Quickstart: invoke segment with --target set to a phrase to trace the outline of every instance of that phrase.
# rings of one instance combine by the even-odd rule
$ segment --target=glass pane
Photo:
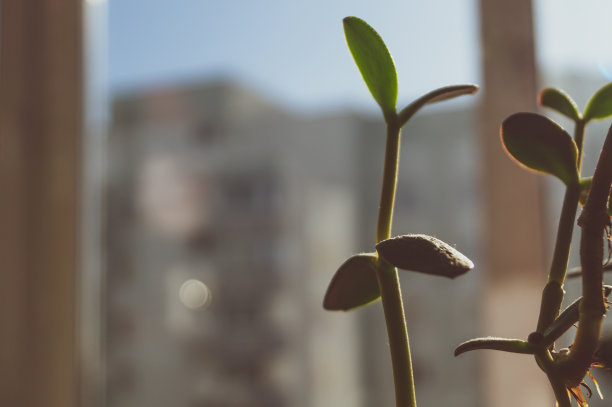
[[[480,30],[488,1],[370,2],[204,1],[86,0],[88,96],[86,115],[82,298],[83,405],[116,407],[279,406],[388,406],[394,404],[388,344],[380,302],[350,313],[323,312],[322,300],[333,273],[352,253],[373,251],[385,134],[383,121],[346,47],[341,21],[348,14],[362,17],[381,33],[393,55],[399,78],[399,107],[433,88],[456,83],[485,83],[487,56]],[[526,201],[515,185],[485,185],[483,126],[482,94],[425,108],[405,127],[393,233],[428,233],[453,244],[475,262],[478,270],[452,282],[412,273],[400,274],[413,353],[418,401],[423,405],[500,405],[497,400],[531,406],[547,404],[552,396],[532,359],[501,359],[486,352],[453,359],[452,350],[465,339],[488,334],[525,337],[533,330],[544,271],[514,285],[494,281],[502,272],[486,269],[487,250],[485,188],[507,189],[520,198],[494,209],[501,213]],[[611,79],[609,6],[600,1],[577,2],[544,0],[533,2],[538,85],[564,88],[583,107],[591,94]],[[548,199],[541,205],[543,236],[525,234],[524,239],[552,252],[563,184],[538,180],[537,192]],[[589,125],[585,146],[584,173],[590,176],[609,122]],[[530,30],[493,31],[488,33],[522,40],[532,36]],[[580,296],[580,283],[571,279],[566,286],[568,302]],[[525,51],[500,43],[516,59],[529,59]],[[573,124],[555,113],[546,113],[571,130]],[[612,389],[609,376],[600,375],[605,394]],[[506,386],[506,374],[528,385]],[[493,233],[512,237],[512,225]],[[576,244],[569,265],[580,264]],[[509,5],[508,20],[517,8]],[[591,405],[605,405],[594,397]]]
[[[108,406],[268,406],[358,406],[393,405],[393,389],[386,334],[379,303],[348,314],[324,312],[321,305],[328,284],[338,266],[353,253],[373,250],[385,131],[380,116],[346,48],[341,21],[346,15],[357,14],[372,24],[385,39],[395,59],[400,83],[400,104],[404,105],[424,92],[444,85],[480,81],[476,1],[437,1],[417,5],[394,1],[384,7],[348,2],[182,2],[141,1],[109,2],[109,65],[111,124],[107,146],[108,183],[105,219],[104,365],[106,369],[106,402]],[[406,130],[394,229],[398,233],[429,233],[450,242],[477,262],[481,250],[475,172],[478,167],[474,99],[465,98],[420,113]],[[475,273],[453,283],[411,273],[402,275],[407,316],[413,347],[419,401],[427,405],[479,405],[479,357],[452,359],[452,348],[480,330],[476,316],[482,277]]]

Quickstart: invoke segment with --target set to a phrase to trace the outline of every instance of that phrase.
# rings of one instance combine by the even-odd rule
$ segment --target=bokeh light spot
[[[210,289],[202,281],[195,279],[189,279],[182,284],[179,290],[179,299],[187,308],[194,309],[206,309],[212,300]]]

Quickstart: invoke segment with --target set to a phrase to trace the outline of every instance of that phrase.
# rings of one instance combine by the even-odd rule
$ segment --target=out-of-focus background
[[[425,108],[404,128],[394,234],[427,233],[452,244],[474,261],[476,269],[454,282],[403,271],[401,277],[419,401],[422,406],[553,406],[551,389],[531,357],[482,351],[453,357],[453,348],[468,338],[491,335],[524,338],[535,328],[541,291],[546,280],[563,190],[560,181],[523,171],[503,154],[498,135],[500,121],[516,111],[537,111],[536,92],[547,85],[565,89],[582,108],[592,93],[612,79],[612,4],[602,0],[553,0],[343,1],[76,0],[39,7],[34,0],[0,3],[0,159],[4,206],[0,208],[4,267],[0,295],[0,395],[3,405],[121,407],[365,407],[394,405],[388,345],[380,302],[348,313],[327,313],[321,306],[326,287],[338,266],[353,253],[373,250],[384,145],[384,123],[346,47],[341,21],[347,14],[362,17],[381,34],[393,55],[399,75],[399,108],[427,91],[450,84],[477,83],[480,93]],[[592,173],[609,121],[588,127],[584,174]],[[595,370],[605,395],[612,393],[612,376]],[[579,280],[567,282],[566,303],[580,296]],[[565,126],[571,126],[563,117],[545,112]],[[574,250],[569,266],[580,264]],[[606,405],[593,395],[592,406]]]

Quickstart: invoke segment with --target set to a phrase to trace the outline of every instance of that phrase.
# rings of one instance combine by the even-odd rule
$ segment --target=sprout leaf
[[[408,105],[398,114],[400,126],[402,126],[420,109],[427,104],[430,104],[457,97],[462,95],[473,94],[478,91],[479,87],[477,85],[469,84],[465,84],[463,85],[456,85],[448,86],[436,89],[422,96]]]
[[[501,125],[501,135],[503,144],[508,154],[524,166],[530,169],[554,175],[560,179],[567,185],[572,185],[579,182],[577,163],[578,152],[575,142],[563,128],[553,121],[543,116],[532,113],[517,113],[507,118]]]
[[[398,90],[397,76],[393,60],[384,42],[377,32],[364,21],[356,17],[346,17],[343,21],[345,35],[348,46],[366,84],[372,95],[381,108],[385,117],[395,113]]]
[[[331,281],[326,293],[323,304],[324,308],[328,310],[335,310],[346,311],[364,305],[368,304],[380,298],[380,292],[376,275],[377,261],[376,255],[372,253],[363,253],[352,256],[339,267]]]
[[[480,349],[498,350],[508,352],[514,353],[531,354],[535,353],[536,347],[529,342],[516,339],[511,339],[491,337],[486,337],[484,338],[478,338],[469,340],[459,345],[455,350],[454,355],[457,356],[468,351]]]
[[[405,235],[381,241],[376,247],[379,255],[392,265],[401,269],[419,272],[451,278],[454,278],[472,269],[474,265],[468,258],[451,246],[440,240],[434,237],[424,235],[416,234],[414,235]]]
[[[550,108],[575,121],[579,121],[581,117],[576,104],[569,95],[559,89],[551,88],[545,88],[540,93],[538,99],[538,103],[542,106]]]
[[[596,92],[587,103],[583,116],[585,121],[603,119],[612,116],[612,83],[609,83]]]

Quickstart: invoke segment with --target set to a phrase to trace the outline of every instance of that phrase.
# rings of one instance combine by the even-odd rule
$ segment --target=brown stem
[[[591,190],[583,211],[579,219],[579,223],[582,229],[580,252],[582,270],[583,300],[580,309],[579,324],[573,345],[567,357],[559,361],[559,368],[565,378],[568,385],[577,385],[583,378],[592,361],[593,355],[597,347],[605,308],[603,290],[603,237],[605,228],[610,222],[606,207],[612,180],[612,126],[606,138],[593,179]]]

